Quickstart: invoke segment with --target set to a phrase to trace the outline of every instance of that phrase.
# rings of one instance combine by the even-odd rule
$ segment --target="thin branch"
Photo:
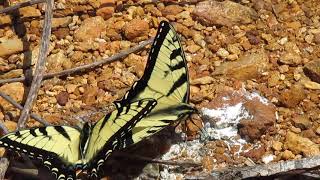
[[[10,170],[15,173],[24,174],[22,175],[30,176],[34,178],[38,177],[39,171],[38,173],[38,169],[31,169],[21,168],[15,167],[11,167]]]
[[[286,174],[296,171],[301,170],[303,170],[298,173],[304,172],[302,171],[318,168],[320,167],[320,156],[312,156],[314,157],[300,159],[296,160],[281,161],[279,162],[261,165],[252,166],[237,168],[229,168],[224,171],[214,171],[211,173],[214,178],[225,180],[223,179],[240,179],[256,177],[277,175]]]
[[[6,158],[1,158],[0,161],[0,179],[5,179],[5,175],[9,165],[9,160]]]
[[[24,127],[27,120],[29,116],[34,100],[35,100],[42,81],[45,70],[45,62],[48,51],[49,43],[50,43],[51,27],[51,22],[53,14],[53,8],[54,0],[47,0],[46,7],[45,17],[44,22],[44,26],[41,41],[39,56],[35,70],[35,75],[33,79],[29,93],[23,109],[21,112],[17,127],[19,129]]]
[[[39,4],[40,3],[45,2],[45,0],[31,0],[29,1],[18,3],[12,6],[5,8],[4,8],[0,10],[0,14],[2,13],[6,13],[20,8],[33,5],[35,4]]]
[[[0,96],[7,101],[20,110],[24,109],[23,108],[23,106],[22,106],[14,100],[9,96],[1,92],[0,91]],[[35,114],[31,113],[30,116],[37,121],[45,125],[50,125],[50,124],[39,116]]]
[[[92,69],[103,64],[113,62],[117,60],[121,59],[127,56],[131,53],[137,52],[141,50],[146,46],[151,43],[152,43],[153,39],[154,38],[151,38],[133,47],[126,50],[120,51],[119,53],[108,58],[103,59],[99,61],[94,62],[90,64],[84,65],[74,68],[65,70],[60,72],[50,73],[44,75],[43,79],[48,79],[54,77],[58,77],[72,74],[80,71],[84,71],[90,69]],[[21,82],[25,80],[25,77],[19,77],[21,78],[16,78],[0,80],[0,84],[16,82]]]
[[[0,123],[0,127],[2,130],[4,134],[8,134],[9,132],[9,131],[5,125],[1,122]]]
[[[152,0],[149,2],[143,2],[145,1],[135,3],[133,4],[127,4],[121,5],[125,8],[127,8],[131,6],[142,6],[150,4],[154,4],[163,3],[166,5],[172,5],[170,4],[179,5],[191,5],[196,4],[200,2],[204,1],[206,0],[186,0],[170,1],[156,0]]]
[[[151,158],[138,155],[135,155],[122,152],[114,152],[114,156],[123,157],[129,158],[132,159],[138,160],[150,163],[155,163],[167,165],[182,166],[186,166],[191,167],[189,166],[196,167],[201,166],[201,164],[193,162],[179,161],[163,160],[157,159],[153,159]]]
[[[21,82],[25,81],[25,77],[18,77],[20,78],[16,78],[6,79],[0,80],[0,86],[2,84],[16,82]]]
[[[104,60],[94,62],[90,64],[84,65],[74,68],[66,70],[59,72],[46,74],[44,77],[45,79],[54,77],[58,77],[72,74],[73,73],[82,71],[95,68],[96,67],[104,64],[107,63],[113,62],[117,60],[121,59],[125,57],[131,53],[138,51],[142,49],[153,41],[153,38],[151,38],[147,40],[134,47],[122,51],[115,55],[108,58],[102,59]]]

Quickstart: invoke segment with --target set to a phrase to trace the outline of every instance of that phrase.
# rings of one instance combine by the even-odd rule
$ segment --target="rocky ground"
[[[160,20],[170,21],[181,35],[183,46],[187,56],[191,88],[191,102],[202,112],[203,118],[192,116],[195,124],[189,121],[181,128],[191,142],[199,142],[201,147],[192,147],[186,142],[182,142],[170,149],[167,142],[160,151],[162,155],[169,150],[169,155],[165,153],[165,159],[175,160],[170,154],[177,148],[176,159],[186,157],[202,164],[202,168],[194,168],[175,177],[180,178],[191,173],[199,174],[219,168],[250,165],[280,161],[320,155],[320,62],[319,58],[320,54],[320,2],[313,0],[252,0],[230,1],[181,1],[165,0],[159,1],[139,0],[128,1],[98,0],[56,0],[52,25],[51,41],[46,66],[48,72],[57,72],[93,62],[113,55],[155,35]],[[93,115],[89,120],[96,121],[104,115],[101,109],[122,96],[131,85],[142,76],[150,47],[144,50],[130,55],[121,61],[113,62],[92,70],[59,78],[52,78],[44,81],[32,110],[52,124],[65,124],[78,125],[84,116]],[[0,80],[30,75],[37,61],[43,21],[44,6],[40,4],[19,9],[11,14],[0,14]],[[16,128],[19,111],[0,97],[0,120],[12,131]],[[0,85],[0,91],[9,95],[19,103],[23,103],[29,87],[27,82],[15,82]],[[169,178],[171,169],[160,167],[152,177]],[[199,127],[203,127],[210,135],[202,145],[199,139]],[[232,136],[224,134],[218,137],[219,132],[226,132],[229,126],[233,127]],[[28,123],[29,127],[41,125],[31,118]],[[233,117],[227,116],[236,109],[239,113]],[[0,1],[0,8],[6,7],[7,3]],[[10,0],[10,6],[21,0]]]

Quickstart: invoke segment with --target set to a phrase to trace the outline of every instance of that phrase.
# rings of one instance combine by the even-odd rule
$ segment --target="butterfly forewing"
[[[187,105],[189,98],[189,81],[185,55],[178,36],[173,27],[168,22],[162,21],[159,26],[159,28],[150,52],[147,64],[143,77],[131,87],[120,103],[124,104],[133,100],[137,100],[143,98],[153,98],[157,100],[157,106],[133,128],[133,139],[135,143],[157,132],[177,120],[194,111],[194,109]]]
[[[23,153],[27,155],[31,158],[41,160],[45,166],[49,168],[55,175],[61,179],[69,176],[74,177],[74,172],[72,172],[72,168],[74,164],[78,161],[80,157],[79,146],[80,136],[80,132],[76,129],[71,127],[65,126],[51,126],[47,127],[33,128],[31,129],[18,131],[8,134],[0,139],[0,146],[5,147],[11,150],[18,152]],[[64,172],[68,175],[63,175]],[[63,168],[68,169],[64,170]]]
[[[153,98],[157,100],[159,105],[159,103],[165,103],[173,104],[180,103],[187,103],[189,95],[189,83],[185,56],[179,39],[173,27],[166,21],[162,21],[159,26],[159,28],[151,49],[145,71],[143,77],[137,82],[131,88],[124,97],[121,103],[126,103],[130,101],[146,98]]]

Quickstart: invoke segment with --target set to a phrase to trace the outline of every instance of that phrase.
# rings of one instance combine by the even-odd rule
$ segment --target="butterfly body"
[[[0,138],[0,146],[18,152],[23,153],[34,159],[39,160],[60,180],[69,180],[76,179],[75,170],[85,170],[91,179],[98,179],[103,173],[101,168],[112,152],[136,143],[156,133],[173,122],[183,118],[195,111],[193,107],[188,104],[189,96],[189,83],[188,74],[185,57],[180,41],[174,29],[168,22],[162,21],[159,26],[159,28],[150,52],[148,61],[144,74],[140,80],[134,83],[130,90],[126,93],[122,100],[114,102],[115,110],[108,114],[93,125],[86,123],[82,130],[67,126],[51,126],[28,129],[10,133]]]

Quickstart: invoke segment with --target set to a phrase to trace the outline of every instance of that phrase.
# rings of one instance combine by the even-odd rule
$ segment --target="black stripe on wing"
[[[134,116],[123,126],[116,132],[110,137],[102,149],[88,164],[88,165],[87,169],[89,174],[92,179],[95,179],[102,176],[103,172],[101,168],[100,168],[114,150],[118,150],[123,148],[134,143],[133,139],[132,138],[132,128],[142,119],[156,106],[157,102],[156,100],[152,99],[143,99],[138,101],[138,106],[141,107],[143,101],[148,101],[148,102],[142,110],[140,111]],[[121,108],[118,108],[118,111],[124,111],[126,108],[130,108],[131,104],[131,103]],[[114,121],[118,120],[116,118]],[[136,102],[131,102],[134,103]]]
[[[60,126],[54,126],[54,129],[62,135],[67,139],[70,141],[72,139],[70,137],[64,128]]]
[[[184,73],[183,73],[176,82],[175,81],[173,85],[169,91],[166,95],[166,96],[170,96],[176,89],[185,84],[185,80],[187,77],[188,76]]]

